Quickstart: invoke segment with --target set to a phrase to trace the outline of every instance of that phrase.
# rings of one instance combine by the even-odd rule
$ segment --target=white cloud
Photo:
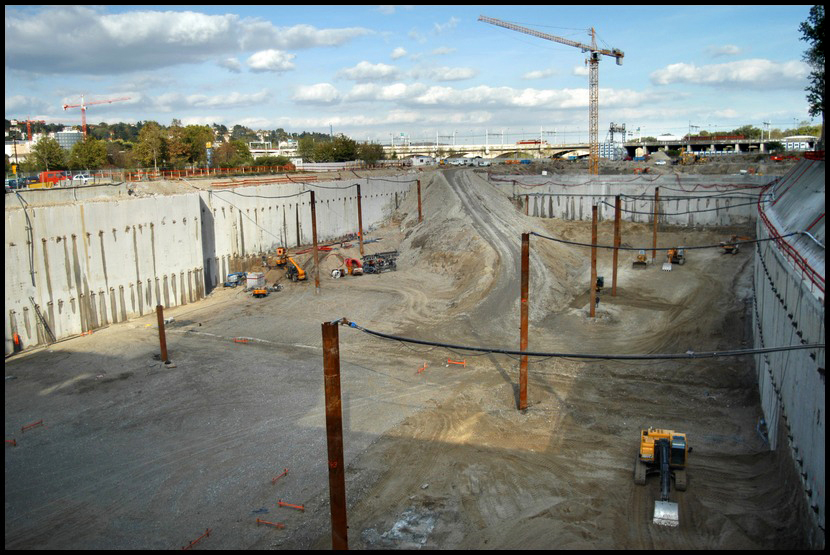
[[[429,79],[442,82],[464,80],[472,78],[478,74],[477,70],[470,68],[435,67],[427,69],[415,70],[411,73],[414,79]]]
[[[445,47],[439,47],[431,51],[432,56],[433,55],[447,55],[452,53],[456,51],[456,49],[455,48]]]
[[[556,74],[556,71],[553,69],[546,69],[540,70],[531,71],[523,75],[522,78],[530,80],[534,79],[538,79],[550,77]]]
[[[444,31],[448,31],[454,29],[457,25],[460,20],[454,16],[446,23],[435,23],[433,27],[435,33],[443,33]]]
[[[296,101],[301,103],[320,104],[333,104],[339,102],[340,98],[340,94],[334,86],[328,83],[321,83],[313,85],[298,87],[292,98]]]
[[[803,88],[805,79],[809,73],[809,66],[801,61],[775,62],[764,59],[751,59],[721,64],[701,66],[683,63],[672,64],[651,74],[651,82],[657,85],[668,85],[678,83],[686,83],[717,86],[738,86],[750,88]]]
[[[201,94],[185,95],[178,93],[168,93],[162,94],[152,99],[148,99],[144,102],[151,104],[153,109],[169,112],[190,109],[226,109],[261,105],[271,96],[268,91],[264,90],[253,94],[233,92],[227,94],[210,96]]]
[[[742,51],[738,46],[734,45],[724,45],[720,46],[711,46],[707,47],[706,52],[710,57],[733,56],[742,53]]]
[[[381,63],[376,64],[372,64],[366,61],[361,61],[356,66],[339,71],[337,76],[347,79],[357,81],[375,81],[392,80],[396,78],[398,74],[398,69],[394,66]]]
[[[231,57],[217,62],[218,65],[234,73],[240,73],[242,68],[241,63],[235,58]]]
[[[403,47],[396,47],[391,54],[391,59],[396,60],[405,56],[406,56],[407,52]]]
[[[256,72],[282,72],[292,70],[296,66],[290,61],[296,56],[282,51],[272,49],[268,49],[255,53],[248,58],[247,63],[251,71]]]
[[[32,8],[7,8],[5,27],[5,58],[7,67],[38,74],[108,75],[223,59],[246,51],[271,49],[282,50],[338,46],[373,31],[357,27],[325,29],[304,25],[280,28],[267,21],[241,17],[233,14],[209,15],[191,11],[134,10],[116,14],[103,13],[103,9],[69,5]]]
[[[21,95],[14,96],[5,98],[5,112],[7,118],[12,118],[16,115],[18,118],[29,117],[29,115],[41,112],[48,112],[50,107],[47,103],[37,98]]]

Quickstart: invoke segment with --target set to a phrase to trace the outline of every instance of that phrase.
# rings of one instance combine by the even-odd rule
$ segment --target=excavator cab
[[[638,485],[645,485],[648,475],[660,475],[660,499],[655,502],[653,520],[654,524],[674,527],[679,525],[679,511],[677,503],[670,501],[670,486],[673,478],[676,491],[685,491],[687,487],[686,469],[688,454],[691,450],[688,446],[685,434],[669,430],[651,428],[641,431],[639,450],[635,461],[634,482]]]

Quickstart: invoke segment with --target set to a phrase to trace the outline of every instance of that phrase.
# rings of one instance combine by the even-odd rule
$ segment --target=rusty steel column
[[[528,346],[528,328],[529,308],[528,304],[529,288],[529,233],[522,233],[522,240],[521,269],[521,292],[520,315],[520,351],[526,351]],[[519,410],[525,410],[527,407],[527,379],[528,359],[527,355],[521,355],[519,383]]]
[[[160,349],[161,360],[164,364],[168,362],[168,355],[166,343],[166,336],[165,332],[163,310],[163,306],[159,304],[156,308],[159,333]]]
[[[529,215],[529,195],[525,195],[525,215]]]
[[[319,269],[319,259],[317,237],[316,214],[315,195],[314,190],[310,191],[311,197],[310,201],[311,209],[312,229],[313,251],[313,257],[315,268],[315,293],[319,294],[320,290]]]
[[[616,195],[615,200],[615,212],[614,235],[613,267],[612,282],[612,296],[616,297],[617,285],[618,259],[618,252],[621,242],[621,235],[620,231],[621,219],[621,199],[620,195]]]
[[[654,196],[654,205],[653,228],[653,242],[652,261],[656,260],[657,237],[657,233],[659,208],[659,187],[656,186]]]
[[[337,322],[322,323],[322,331],[326,425],[331,518],[332,538],[332,548],[340,550],[348,549],[345,477],[343,446],[342,417],[340,378],[339,335]]]
[[[357,197],[358,219],[358,226],[359,248],[361,256],[364,256],[364,241],[363,237],[362,216],[362,203],[361,188],[360,184],[356,184],[357,188]]]
[[[595,204],[592,208],[592,214],[591,267],[590,300],[590,317],[595,317],[596,310],[596,291],[597,271],[596,267],[597,259],[597,249],[596,245],[597,241],[597,207]]]
[[[422,221],[422,207],[421,186],[421,182],[419,178],[417,181],[418,209],[418,222],[421,223]]]

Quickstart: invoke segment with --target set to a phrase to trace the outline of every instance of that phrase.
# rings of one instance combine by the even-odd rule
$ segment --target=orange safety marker
[[[283,502],[280,500],[278,500],[278,506],[283,507],[290,507],[304,512],[304,510],[305,510],[303,505],[297,505]]]
[[[427,367],[427,365],[425,361],[423,365],[417,372],[418,374],[422,373]]]
[[[448,359],[447,363],[448,365],[451,364],[461,365],[466,367],[466,359],[462,361],[455,361]]]
[[[5,440],[6,445],[7,444],[11,444],[12,446],[16,446],[16,440],[14,439],[10,439],[12,440]]]
[[[249,338],[245,338],[242,337],[238,338],[233,338],[233,341],[237,343],[247,343],[249,342]]]
[[[283,473],[277,476],[272,479],[272,485],[275,484],[278,479],[288,474],[288,470],[289,469],[285,468]]]
[[[38,421],[31,424],[25,425],[21,428],[21,432],[24,432],[33,428],[43,426],[43,421],[42,419]]]
[[[191,541],[187,546],[184,546],[180,549],[185,550],[190,549],[198,542],[203,538],[209,536],[211,530],[206,528],[206,532],[201,536],[195,540]]]
[[[264,524],[272,526],[276,528],[281,529],[285,528],[285,525],[281,523],[275,523],[267,521],[262,520],[258,518],[256,520],[257,525],[262,524]]]

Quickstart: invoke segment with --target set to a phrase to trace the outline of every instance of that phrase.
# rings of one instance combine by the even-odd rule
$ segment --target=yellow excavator
[[[685,264],[685,251],[684,247],[677,247],[668,249],[667,254],[667,258],[666,262],[662,265],[662,270],[667,271],[672,271],[672,264],[676,264],[681,265]]]
[[[287,263],[286,276],[290,281],[294,282],[306,280],[306,274],[302,267],[291,257],[287,257]]]
[[[753,238],[747,236],[743,236],[733,235],[729,240],[720,242],[720,246],[723,250],[725,254],[730,254],[735,255],[739,253],[740,247],[739,242],[744,241],[749,241]]]
[[[634,476],[634,482],[638,485],[645,485],[648,476],[656,474],[660,476],[660,500],[655,502],[653,517],[653,523],[658,525],[675,527],[679,525],[679,513],[678,504],[669,500],[671,480],[674,479],[676,491],[686,491],[688,480],[686,474],[688,455],[692,450],[687,443],[686,434],[664,429],[649,428],[641,431],[638,453],[635,461]]]
[[[648,263],[647,259],[646,250],[640,249],[635,260],[634,260],[632,264],[634,269],[642,269],[647,267]]]

